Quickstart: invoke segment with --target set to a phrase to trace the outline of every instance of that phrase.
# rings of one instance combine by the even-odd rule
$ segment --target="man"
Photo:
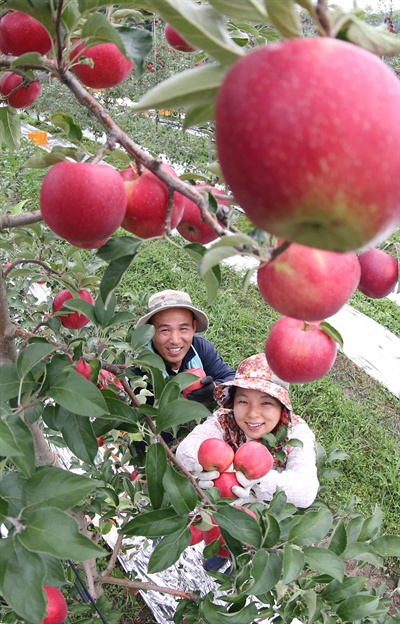
[[[204,332],[208,329],[209,321],[205,313],[194,306],[189,295],[183,291],[165,290],[152,295],[149,299],[147,313],[138,320],[136,327],[146,324],[153,324],[155,331],[154,336],[148,346],[164,360],[168,377],[193,368],[202,368],[207,375],[201,381],[202,387],[188,394],[186,398],[202,403],[207,403],[213,400],[214,386],[234,378],[235,372],[222,358],[213,344],[196,332]]]

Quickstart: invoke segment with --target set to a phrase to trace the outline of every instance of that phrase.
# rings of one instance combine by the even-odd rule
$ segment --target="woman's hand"
[[[218,478],[220,475],[219,471],[204,471],[202,466],[198,462],[194,468],[194,476],[198,482],[199,487],[202,489],[209,489],[214,487],[214,480]]]

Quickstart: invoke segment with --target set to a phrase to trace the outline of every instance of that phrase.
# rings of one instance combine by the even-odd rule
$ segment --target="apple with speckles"
[[[289,39],[260,47],[246,54],[229,68],[218,91],[215,118],[217,155],[223,175],[235,198],[253,224],[269,233],[293,242],[334,251],[353,251],[368,244],[375,245],[394,231],[400,222],[400,126],[399,121],[400,99],[400,82],[394,72],[376,55],[356,45],[331,37]]]

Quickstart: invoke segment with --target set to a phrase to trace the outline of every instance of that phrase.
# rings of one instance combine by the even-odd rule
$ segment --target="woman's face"
[[[235,419],[238,425],[249,438],[258,439],[263,435],[271,432],[279,422],[282,408],[280,401],[261,391],[253,389],[245,389],[237,387],[234,398],[233,409]]]

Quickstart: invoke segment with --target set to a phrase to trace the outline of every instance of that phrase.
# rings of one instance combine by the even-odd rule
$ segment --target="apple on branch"
[[[164,30],[165,37],[168,43],[175,49],[179,51],[188,53],[193,52],[197,49],[194,47],[185,40],[183,36],[178,33],[171,25],[167,23],[165,27],[165,32]]]
[[[213,527],[207,531],[203,531],[203,535],[205,544],[208,545],[212,542],[218,540],[220,547],[216,555],[223,558],[229,558],[229,552],[225,545],[225,541],[222,536],[219,528],[214,519],[212,518]]]
[[[140,173],[135,164],[121,171],[120,175],[125,185],[126,197],[127,204],[125,217],[122,223],[122,227],[136,236],[145,239],[164,235],[168,210],[169,188],[155,174],[143,167]],[[182,217],[184,206],[184,195],[175,191],[173,197],[173,203],[171,217],[171,229],[175,229]],[[164,171],[174,177],[178,177],[173,168],[169,165],[163,163],[161,166]]]
[[[307,383],[321,378],[330,371],[335,361],[337,353],[337,343],[318,323],[310,323],[288,317],[282,317],[273,324],[266,340],[265,349],[265,354],[270,367],[279,378],[290,383]]]
[[[115,43],[101,43],[86,49],[85,42],[80,42],[74,49],[70,56],[72,62],[74,63],[73,68],[74,73],[85,86],[97,89],[109,88],[120,84],[126,80],[132,72],[133,66],[133,62],[124,56]],[[93,66],[83,63],[79,64],[78,60],[85,57],[93,61]]]
[[[12,11],[2,16],[0,20],[0,49],[3,54],[11,54],[15,56],[19,56],[31,52],[37,52],[42,55],[46,55],[51,50],[52,42],[49,33],[41,23],[31,16],[20,11]]]
[[[334,251],[356,250],[372,241],[376,243],[386,238],[400,223],[400,151],[398,147],[400,140],[400,83],[395,73],[376,55],[356,45],[331,37],[306,37],[264,45],[246,54],[229,68],[218,91],[215,118],[217,155],[223,175],[236,200],[256,227],[293,242]]]
[[[237,497],[233,492],[231,487],[236,486],[242,487],[237,479],[235,472],[231,471],[232,472],[221,472],[219,477],[214,480],[214,485],[220,492],[221,498],[227,498],[236,499]]]
[[[47,598],[46,615],[41,624],[62,624],[66,619],[68,615],[68,607],[62,592],[56,586],[43,586]]]
[[[23,82],[22,76],[13,72],[5,72],[0,79],[0,92],[6,99],[7,104],[17,109],[29,107],[31,105],[39,98],[41,91],[41,82],[36,80],[30,82],[25,86],[20,86]],[[14,89],[18,89],[15,92],[11,93]]]
[[[126,196],[124,184],[118,171],[112,167],[104,164],[82,163],[64,161],[56,164],[48,171],[43,180],[40,193],[40,208],[44,220],[51,230],[75,246],[86,248],[96,248],[105,243],[121,224],[124,218],[126,210]]]
[[[357,288],[361,272],[356,252],[341,253],[323,250],[293,243],[281,253],[258,268],[257,279],[259,291],[268,304],[283,315],[302,320],[314,321],[332,316],[348,301]]]
[[[394,257],[379,249],[374,248],[363,252],[358,256],[361,272],[361,276],[359,281],[358,290],[368,297],[377,299],[385,297],[393,291],[399,277],[399,266],[398,262]]]
[[[77,311],[68,314],[59,316],[61,324],[68,329],[81,329],[89,323],[89,318]],[[63,308],[65,301],[73,298],[72,293],[67,289],[63,289],[56,294],[53,301],[52,308],[53,313],[57,313]],[[90,292],[84,289],[80,289],[78,292],[79,298],[94,305],[94,300]]]
[[[183,214],[179,224],[177,226],[177,230],[182,237],[190,242],[197,242],[204,245],[218,238],[218,234],[212,229],[210,225],[202,220],[199,207],[191,200],[187,196],[184,199],[184,205]],[[219,207],[222,206],[230,210],[230,205],[228,201],[220,199],[222,195],[216,190],[211,191],[215,197]],[[196,190],[201,189],[207,186],[206,184],[199,184],[194,187]],[[219,222],[222,226],[224,225],[220,222]]]

